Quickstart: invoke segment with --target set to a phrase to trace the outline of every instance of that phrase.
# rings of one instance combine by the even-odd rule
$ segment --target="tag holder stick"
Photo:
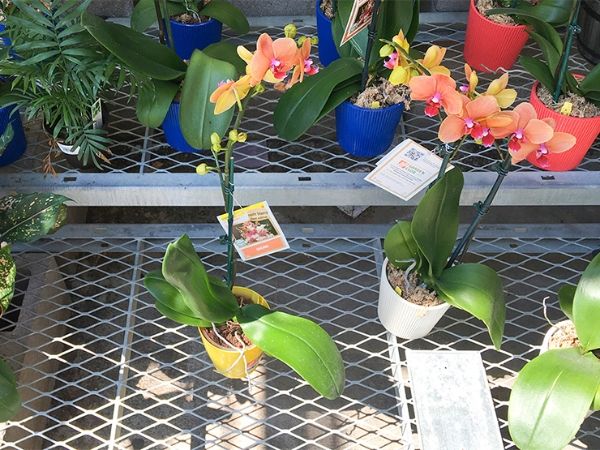
[[[361,87],[361,92],[365,90],[368,81],[369,69],[370,58],[374,42],[376,35],[378,16],[379,9],[381,4],[381,0],[375,0],[373,9],[372,18],[371,22],[368,28],[368,37],[365,55],[364,56],[364,60],[365,60],[362,74]]]

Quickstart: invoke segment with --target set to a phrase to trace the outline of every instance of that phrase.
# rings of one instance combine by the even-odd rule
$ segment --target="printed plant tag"
[[[94,129],[99,129],[103,127],[103,121],[102,108],[101,99],[99,99],[95,102],[94,102],[91,108],[91,114],[93,126]]]
[[[403,200],[407,201],[436,179],[443,160],[438,156],[426,148],[407,138],[379,161],[375,169],[366,176],[365,180],[387,191]],[[453,169],[453,165],[449,164],[447,170]]]
[[[266,201],[263,201],[238,210],[234,211],[233,230],[233,241],[235,247],[243,261],[254,259],[263,256],[282,250],[288,249],[289,245],[278,223],[268,205]],[[227,233],[228,226],[227,222],[228,218],[228,213],[218,216],[218,220]]]
[[[375,0],[354,0],[353,6],[351,11],[350,16],[340,43],[340,45],[343,45],[370,25],[373,18],[373,12]]]

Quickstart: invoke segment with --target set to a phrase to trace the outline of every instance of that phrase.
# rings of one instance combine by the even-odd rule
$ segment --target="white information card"
[[[410,139],[406,140],[399,144],[378,162],[376,168],[366,176],[365,180],[387,191],[403,200],[407,201],[436,179],[443,160],[431,151]],[[448,164],[447,170],[453,169],[452,165]]]

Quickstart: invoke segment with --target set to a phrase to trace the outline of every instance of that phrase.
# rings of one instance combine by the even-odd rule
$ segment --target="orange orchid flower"
[[[469,85],[464,85],[460,87],[460,91],[466,95],[471,99],[476,93],[476,89],[478,85],[479,80],[476,71],[472,70],[469,64],[465,63],[464,68],[465,74],[468,84]]]
[[[249,52],[245,49],[238,48],[238,54],[248,63],[247,72],[251,77],[252,85],[257,85],[263,80],[271,82],[275,81],[280,82],[295,65],[298,57],[298,49],[295,41],[290,38],[279,38],[274,41],[268,34],[262,33],[257,42],[257,48],[248,62],[247,59]]]
[[[304,75],[313,75],[319,72],[319,68],[310,57],[311,51],[311,40],[306,38],[297,52],[297,61],[291,78],[285,87],[288,88],[298,82],[302,82]]]
[[[493,144],[497,136],[492,133],[492,129],[497,129],[503,127],[509,127],[514,120],[514,115],[500,112],[500,108],[494,96],[482,95],[471,101],[467,96],[462,96],[463,106],[461,114],[451,114],[446,117],[440,126],[438,134],[439,139],[445,143],[455,142],[464,136],[468,135],[477,140],[481,140],[484,145],[489,146]]]
[[[211,103],[215,103],[215,108],[214,112],[216,116],[228,110],[236,103],[240,103],[242,99],[246,97],[252,87],[250,75],[245,75],[236,81],[230,80],[220,83],[216,90],[211,95],[209,99]]]
[[[548,141],[552,138],[554,126],[553,121],[548,119],[541,120],[537,118],[537,114],[533,106],[527,102],[523,102],[516,106],[512,113],[515,117],[515,121],[507,126],[497,127],[492,130],[495,135],[500,138],[510,137],[508,145],[509,151],[518,152],[523,144],[531,144],[538,145]]]
[[[456,90],[456,82],[451,78],[442,74],[434,74],[429,76],[420,76],[414,77],[410,80],[409,85],[411,92],[411,99],[426,101],[425,114],[430,117],[437,115],[442,107],[447,114],[460,114],[463,109],[463,102],[462,97]]]
[[[544,167],[548,165],[548,155],[551,154],[561,153],[570,150],[576,143],[576,138],[571,134],[563,132],[554,132],[552,137],[546,142],[539,144],[523,144],[519,151],[511,151],[512,161],[515,164],[527,158],[531,153],[535,152],[537,160],[541,167]]]

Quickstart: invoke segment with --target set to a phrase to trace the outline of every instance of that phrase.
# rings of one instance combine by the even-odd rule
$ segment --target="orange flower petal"
[[[511,152],[511,163],[516,164],[526,159],[529,154],[534,151],[540,146],[532,144],[521,144],[521,148],[515,152]]]
[[[545,122],[541,120],[537,119],[531,119],[527,125],[524,130],[524,135],[528,142],[535,144],[541,144],[549,141],[552,137],[554,133],[552,127]]]
[[[544,119],[540,119],[554,129],[556,128],[556,121],[552,118],[542,118]]]
[[[291,67],[296,64],[297,60],[298,48],[295,41],[290,38],[279,38],[274,41],[272,46],[274,58],[278,59],[285,67]]]
[[[411,79],[409,85],[411,92],[411,99],[416,100],[427,100],[431,98],[435,94],[437,85],[435,78],[432,76],[418,76]]]
[[[441,74],[433,74],[432,76],[435,81],[437,86],[437,90],[441,91],[447,88],[454,90],[456,89],[456,82],[449,76],[448,76]]]
[[[499,111],[500,109],[496,100],[495,97],[487,95],[483,95],[470,102],[465,106],[466,112],[469,118],[476,120],[485,118]]]
[[[216,103],[219,98],[220,97],[228,90],[232,87],[234,83],[235,82],[231,80],[224,83],[217,87],[217,88],[211,95],[209,99],[211,103]]]
[[[560,132],[556,132],[553,137],[550,141],[545,144],[550,153],[561,153],[570,150],[576,143],[576,138],[572,135],[568,133]]]
[[[447,143],[454,142],[461,138],[464,134],[464,121],[460,117],[453,115],[448,115],[443,121],[440,126],[439,130],[438,137],[442,142]]]
[[[231,88],[225,92],[217,99],[214,111],[214,115],[218,115],[230,109],[235,104],[237,100],[233,88]]]
[[[523,102],[516,106],[514,110],[519,116],[519,121],[517,125],[517,129],[524,129],[528,122],[533,119],[537,119],[537,114],[534,108],[531,104],[527,102]]]
[[[510,123],[503,125],[498,125],[498,122],[491,121],[491,125],[489,119],[486,121],[492,135],[497,139],[501,139],[507,137],[512,134],[517,130],[517,125],[519,121],[519,115],[514,111],[504,111],[506,112],[498,113],[504,117],[508,115],[511,119]]]
[[[441,99],[441,103],[445,110],[447,114],[454,115],[460,115],[463,111],[463,107],[464,103],[463,96],[456,91],[452,88],[447,87],[441,90],[442,97]]]

